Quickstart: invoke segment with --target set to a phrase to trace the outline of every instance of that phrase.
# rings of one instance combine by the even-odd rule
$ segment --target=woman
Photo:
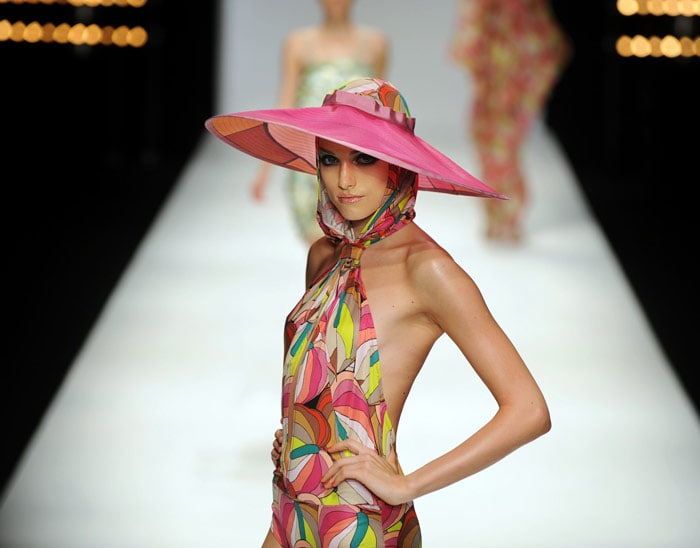
[[[326,94],[337,86],[355,78],[368,75],[383,78],[388,56],[388,39],[380,30],[352,23],[351,13],[355,0],[319,0],[323,14],[323,21],[318,25],[295,29],[285,37],[283,47],[282,78],[278,101],[279,108],[316,106],[320,104]],[[287,194],[297,231],[306,243],[310,244],[323,235],[315,218],[316,206],[318,198],[316,177],[295,171],[289,171],[287,181]],[[252,196],[257,201],[263,201],[269,177],[270,164],[262,163],[251,187]]]
[[[476,284],[442,247],[414,222],[417,189],[504,199],[413,133],[414,122],[402,96],[391,83],[375,78],[361,78],[346,84],[327,96],[320,108],[263,110],[216,116],[206,121],[207,128],[224,142],[258,158],[293,169],[317,173],[319,188],[317,219],[325,235],[309,248],[306,275],[307,290],[286,319],[282,395],[282,429],[272,453],[277,465],[273,490],[273,520],[262,546],[421,546],[422,539],[413,500],[477,473],[550,430],[549,410],[538,386],[519,354],[492,316]],[[454,449],[410,472],[404,474],[397,455],[397,437],[403,406],[434,342],[445,333],[453,341],[493,395],[499,407],[495,415]]]
[[[485,206],[487,226],[485,236],[491,240],[517,244],[521,239],[524,215],[529,201],[528,187],[521,161],[523,147],[534,121],[540,114],[571,52],[570,44],[551,11],[547,0],[461,0],[458,6],[456,25],[449,52],[451,59],[471,73],[474,81],[474,98],[469,123],[480,160],[483,178],[498,190],[510,197],[508,201],[486,201]]]

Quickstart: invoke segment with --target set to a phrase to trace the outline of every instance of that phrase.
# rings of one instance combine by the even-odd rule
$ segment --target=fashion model
[[[286,318],[281,391],[281,426],[273,440],[272,458],[275,464],[271,525],[262,547],[297,546],[420,547],[422,538],[415,500],[479,472],[550,430],[550,414],[540,388],[513,344],[495,320],[474,280],[415,220],[415,202],[421,191],[434,191],[497,200],[504,198],[415,134],[413,118],[401,93],[392,83],[376,78],[360,78],[338,88],[317,107],[262,110],[219,115],[209,119],[205,126],[220,140],[259,159],[305,173],[316,173],[318,187],[317,220],[324,234],[308,250],[305,292]],[[405,402],[435,342],[444,335],[451,339],[494,397],[498,409],[493,416],[456,447],[413,470],[402,470],[399,457],[399,427]]]

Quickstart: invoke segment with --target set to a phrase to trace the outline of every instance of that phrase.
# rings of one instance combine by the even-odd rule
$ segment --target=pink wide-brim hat
[[[205,121],[205,127],[215,136],[230,146],[266,162],[305,173],[316,174],[316,137],[340,144],[417,173],[419,189],[443,193],[506,199],[504,195],[491,188],[414,133],[415,119],[380,104],[372,98],[338,89],[327,95],[321,106],[246,111],[214,116]]]

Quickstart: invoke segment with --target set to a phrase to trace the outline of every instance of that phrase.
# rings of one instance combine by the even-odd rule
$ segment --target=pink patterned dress
[[[381,360],[372,316],[361,275],[361,256],[367,247],[399,230],[413,219],[417,180],[415,174],[391,165],[386,200],[358,236],[338,213],[321,185],[318,218],[324,232],[338,244],[339,260],[311,284],[286,321],[282,404],[283,430],[282,454],[273,485],[273,533],[281,546],[396,547],[421,547],[421,532],[413,504],[388,505],[355,480],[344,481],[333,488],[325,488],[320,479],[337,456],[328,453],[325,448],[343,439],[355,439],[384,457],[395,450],[395,436],[382,389]]]

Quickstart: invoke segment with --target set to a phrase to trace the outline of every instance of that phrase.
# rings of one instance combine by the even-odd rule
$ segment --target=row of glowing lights
[[[4,4],[8,3],[15,4],[40,4],[51,5],[53,4],[66,5],[66,4],[78,7],[84,6],[91,7],[107,7],[111,6],[128,7],[132,7],[139,8],[144,6],[147,2],[147,0],[0,0],[0,4]]]
[[[700,0],[617,0],[618,11],[624,15],[646,14],[661,15],[683,15],[687,16],[700,15]],[[105,6],[142,7],[148,0],[0,0],[0,4],[4,3],[23,4],[67,4],[75,6],[83,6],[94,7]]]
[[[140,26],[129,28],[125,26],[114,28],[109,26],[103,27],[93,24],[87,26],[81,23],[72,26],[66,23],[57,25],[49,24],[42,25],[37,22],[33,22],[27,25],[20,21],[11,24],[8,20],[0,20],[0,42],[10,40],[16,42],[46,42],[69,43],[76,45],[109,45],[141,47],[147,42],[148,33]],[[700,56],[700,37],[693,39],[685,37],[666,36],[662,38],[653,36],[649,38],[638,35],[633,37],[621,36],[616,43],[616,52],[623,57],[689,57]]]
[[[141,47],[145,45],[148,39],[148,34],[144,28],[139,26],[130,28],[125,26],[111,27],[112,26],[101,27],[95,24],[85,25],[81,23],[73,25],[65,23],[57,25],[50,23],[42,25],[36,21],[25,25],[22,21],[11,23],[6,19],[0,21],[0,42],[7,41],[37,43],[37,42],[95,46],[96,45],[115,45],[121,47]]]
[[[676,16],[695,16],[700,15],[700,0],[617,0],[617,6],[618,12],[625,16],[650,14],[659,16],[663,15]]]
[[[616,50],[618,54],[624,57],[666,57],[670,58],[683,57],[691,57],[700,56],[700,37],[693,39],[686,37],[678,38],[674,36],[666,36],[662,38],[654,36],[648,37],[637,35],[633,37],[621,36],[616,43]]]

